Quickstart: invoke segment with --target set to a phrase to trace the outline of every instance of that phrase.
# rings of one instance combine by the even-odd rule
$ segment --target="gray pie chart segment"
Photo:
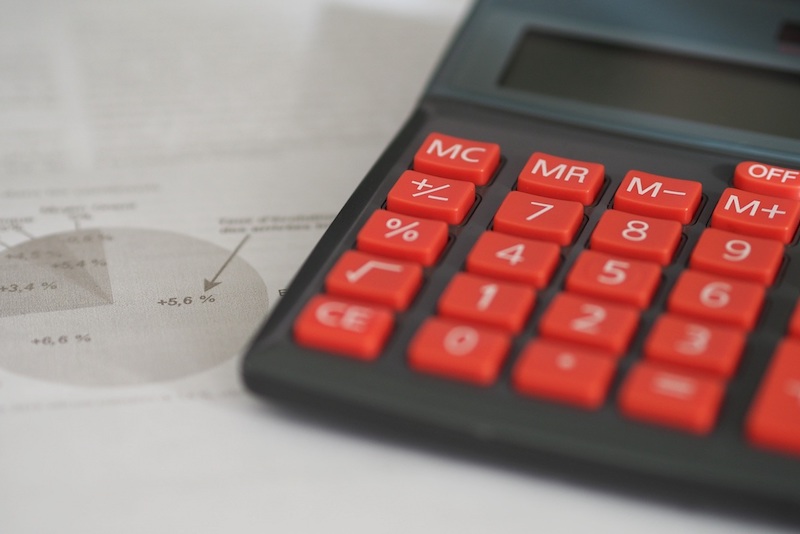
[[[237,355],[262,321],[268,310],[267,288],[258,273],[238,255],[231,258],[232,251],[186,235],[149,229],[116,228],[73,231],[34,239],[0,252],[0,336],[5,350],[0,351],[0,367],[21,375],[64,384],[88,386],[116,386],[152,383],[185,377],[214,367]],[[211,278],[225,265],[213,288],[204,292],[204,280]]]

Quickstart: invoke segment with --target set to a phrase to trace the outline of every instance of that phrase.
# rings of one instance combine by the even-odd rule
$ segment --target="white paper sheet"
[[[0,7],[0,393],[0,533],[469,532],[747,532],[753,524],[641,502],[395,443],[387,443],[307,421],[244,393],[238,375],[238,353],[336,212],[411,109],[466,5],[460,0],[371,2],[308,0],[294,2],[149,0],[132,2],[4,2]]]

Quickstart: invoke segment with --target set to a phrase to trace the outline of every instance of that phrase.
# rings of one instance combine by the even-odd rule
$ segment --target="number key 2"
[[[617,355],[624,353],[627,348],[639,322],[639,311],[633,307],[619,304],[613,304],[568,293],[559,293],[553,300],[541,319],[539,325],[540,333],[543,337],[578,343],[604,350]]]

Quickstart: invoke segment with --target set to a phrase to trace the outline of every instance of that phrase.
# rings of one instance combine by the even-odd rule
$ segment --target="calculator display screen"
[[[565,99],[757,132],[800,140],[800,74],[697,58],[609,43],[529,32],[522,40],[500,82],[501,86]]]

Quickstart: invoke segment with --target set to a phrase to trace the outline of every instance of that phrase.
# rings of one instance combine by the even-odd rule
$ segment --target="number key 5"
[[[661,278],[661,268],[656,263],[629,259],[624,259],[596,251],[589,250],[582,252],[566,279],[566,287],[569,291],[633,305],[641,309],[646,308],[650,303]]]

